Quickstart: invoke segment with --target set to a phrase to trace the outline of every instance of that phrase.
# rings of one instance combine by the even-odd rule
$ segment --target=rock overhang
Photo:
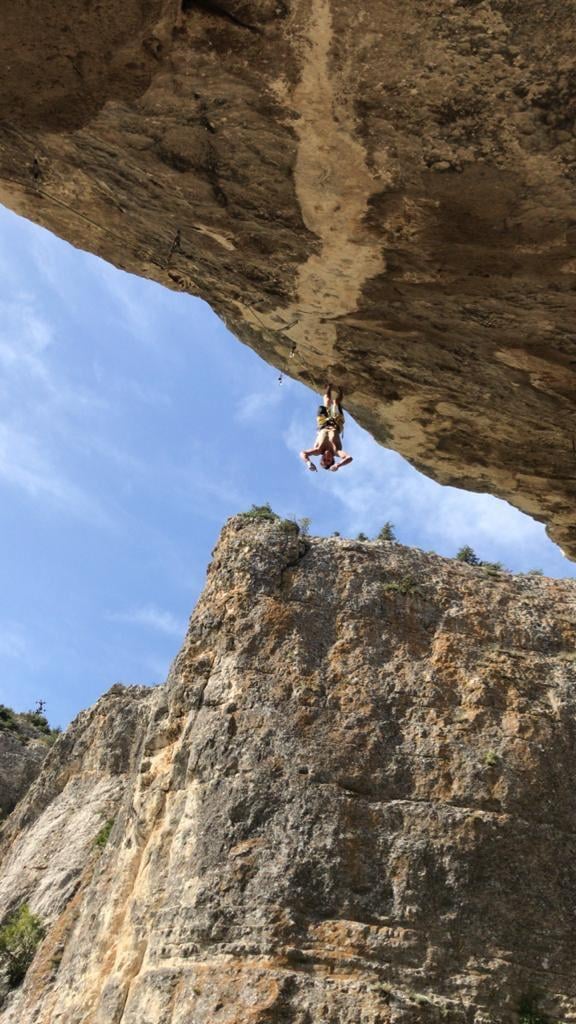
[[[339,0],[197,3],[133,0],[119,13],[97,4],[27,1],[9,15],[2,43],[8,49],[0,82],[0,191],[5,204],[120,266],[205,298],[236,334],[268,361],[314,387],[330,376],[345,385],[349,410],[373,435],[440,482],[495,493],[548,525],[552,536],[570,556],[576,551],[575,513],[576,445],[574,429],[576,237],[574,226],[576,73],[573,56],[576,6],[564,0],[519,4],[511,0],[368,3],[355,12]]]

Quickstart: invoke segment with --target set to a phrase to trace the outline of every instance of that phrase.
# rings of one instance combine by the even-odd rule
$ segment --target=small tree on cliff
[[[390,521],[386,521],[377,536],[377,541],[396,541],[396,537],[394,528],[394,524]]]
[[[468,544],[459,549],[456,555],[456,559],[472,566],[480,566],[482,563],[474,551]]]

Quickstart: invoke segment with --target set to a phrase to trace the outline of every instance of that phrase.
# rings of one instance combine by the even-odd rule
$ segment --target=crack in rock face
[[[18,212],[121,267],[206,299],[234,332],[269,362],[316,388],[328,375],[345,387],[349,410],[371,433],[439,482],[497,494],[543,522],[567,554],[576,554],[576,432],[574,428],[576,241],[574,207],[576,172],[576,0],[429,0],[369,0],[354,9],[342,0],[185,0],[128,0],[120,11],[108,1],[23,0],[6,12],[0,52],[0,200]]]
[[[238,515],[227,523],[216,548],[205,587],[166,685],[152,688],[115,686],[58,739],[32,788],[4,825],[0,839],[0,902],[8,912],[26,901],[47,930],[22,986],[7,995],[0,1007],[1,1024],[355,1024],[515,1023],[529,999],[538,1019],[571,1021],[576,1013],[576,988],[573,965],[576,862],[574,851],[576,707],[575,703],[576,581],[495,573],[396,544],[301,537],[292,521],[259,522]],[[104,846],[95,842],[106,822],[114,822]]]

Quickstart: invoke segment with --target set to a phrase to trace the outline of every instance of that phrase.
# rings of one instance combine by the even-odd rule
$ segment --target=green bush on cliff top
[[[310,531],[311,519],[306,516],[299,518],[293,517],[287,518],[283,518],[273,511],[269,502],[262,505],[257,505],[253,504],[251,508],[243,512],[238,513],[239,517],[243,519],[250,520],[276,522],[284,526],[297,531],[303,536],[308,536]]]
[[[33,959],[37,948],[45,934],[45,930],[40,919],[31,913],[27,904],[22,904],[18,910],[12,914],[0,929],[0,967],[3,972],[10,987],[16,987],[22,982]]]
[[[37,738],[48,743],[52,743],[62,731],[60,727],[52,728],[45,715],[37,711],[17,712],[3,704],[0,704],[0,732],[7,731],[17,734],[23,743],[27,743],[30,737],[29,725],[40,734]]]
[[[18,731],[18,724],[13,711],[9,708],[2,704],[0,704],[0,730],[14,731]]]
[[[252,519],[277,520],[281,519],[272,509],[269,503],[266,503],[262,505],[257,505],[253,504],[249,510],[238,514],[243,518]]]

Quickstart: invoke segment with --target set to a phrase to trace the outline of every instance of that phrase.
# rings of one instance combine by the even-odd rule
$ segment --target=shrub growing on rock
[[[304,516],[297,520],[297,525],[299,526],[300,532],[302,536],[309,536],[311,523],[312,521],[310,517]]]
[[[108,819],[98,833],[94,840],[95,845],[102,850],[107,843],[114,824],[114,819]]]
[[[468,545],[465,545],[460,548],[456,555],[456,559],[472,566],[478,566],[482,564],[480,560],[472,548]]]
[[[22,982],[33,959],[37,948],[45,934],[45,930],[39,918],[32,914],[27,904],[22,904],[18,910],[10,916],[4,925],[0,929],[0,966],[10,987],[15,988]]]
[[[552,1024],[548,1017],[539,1010],[540,998],[540,994],[530,992],[521,997],[518,1009],[519,1019],[520,1024]]]
[[[49,723],[45,715],[39,712],[31,710],[26,712],[21,712],[21,718],[28,722],[38,730],[48,735],[51,731]]]
[[[4,705],[0,704],[0,730],[13,731],[18,731],[18,725],[12,710]]]
[[[252,505],[251,509],[244,512],[240,513],[241,517],[249,519],[261,519],[270,521],[279,520],[280,518],[271,508],[269,502],[262,505]]]
[[[382,541],[396,541],[396,537],[394,528],[394,524],[390,521],[386,521],[377,536],[377,540]]]

